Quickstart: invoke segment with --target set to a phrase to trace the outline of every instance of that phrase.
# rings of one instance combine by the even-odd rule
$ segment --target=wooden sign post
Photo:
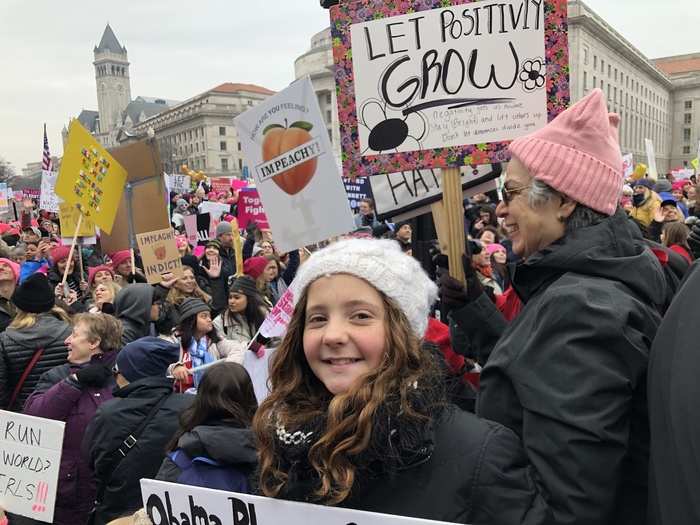
[[[443,200],[444,212],[442,219],[447,223],[447,253],[449,260],[449,275],[465,285],[465,277],[462,258],[465,252],[465,243],[464,220],[462,193],[459,168],[445,168],[441,169],[443,184]]]

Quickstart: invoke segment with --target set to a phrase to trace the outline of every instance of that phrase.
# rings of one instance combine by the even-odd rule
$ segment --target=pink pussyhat
[[[591,93],[563,112],[543,128],[529,135],[514,140],[509,147],[510,152],[524,165],[533,177],[577,202],[606,215],[614,215],[622,192],[623,174],[618,128],[620,120],[618,115],[608,113],[603,92],[595,88]]]

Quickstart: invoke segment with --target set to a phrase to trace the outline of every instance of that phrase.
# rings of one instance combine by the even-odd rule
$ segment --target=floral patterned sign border
[[[368,0],[342,1],[331,9],[331,29],[342,153],[343,174],[350,178],[418,169],[462,166],[506,162],[511,158],[507,149],[509,141],[487,143],[401,153],[385,154],[364,157],[360,155],[350,32],[350,25],[357,23],[421,11],[470,3],[476,0]],[[550,121],[568,106],[570,98],[568,41],[567,0],[545,0],[545,53],[548,120]]]

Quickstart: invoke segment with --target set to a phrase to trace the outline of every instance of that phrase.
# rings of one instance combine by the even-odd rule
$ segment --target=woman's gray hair
[[[608,216],[592,209],[578,202],[575,209],[565,222],[566,227],[565,232],[568,234],[578,229],[594,225],[599,223],[608,217]],[[562,194],[558,192],[545,183],[533,178],[528,197],[528,203],[531,208],[535,209],[542,206],[554,198],[562,198]]]

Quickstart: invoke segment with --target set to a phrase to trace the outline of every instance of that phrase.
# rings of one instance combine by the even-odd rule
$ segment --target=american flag
[[[52,171],[52,161],[50,153],[47,135],[46,128],[46,124],[44,124],[44,130],[43,151],[42,170],[48,171]]]

